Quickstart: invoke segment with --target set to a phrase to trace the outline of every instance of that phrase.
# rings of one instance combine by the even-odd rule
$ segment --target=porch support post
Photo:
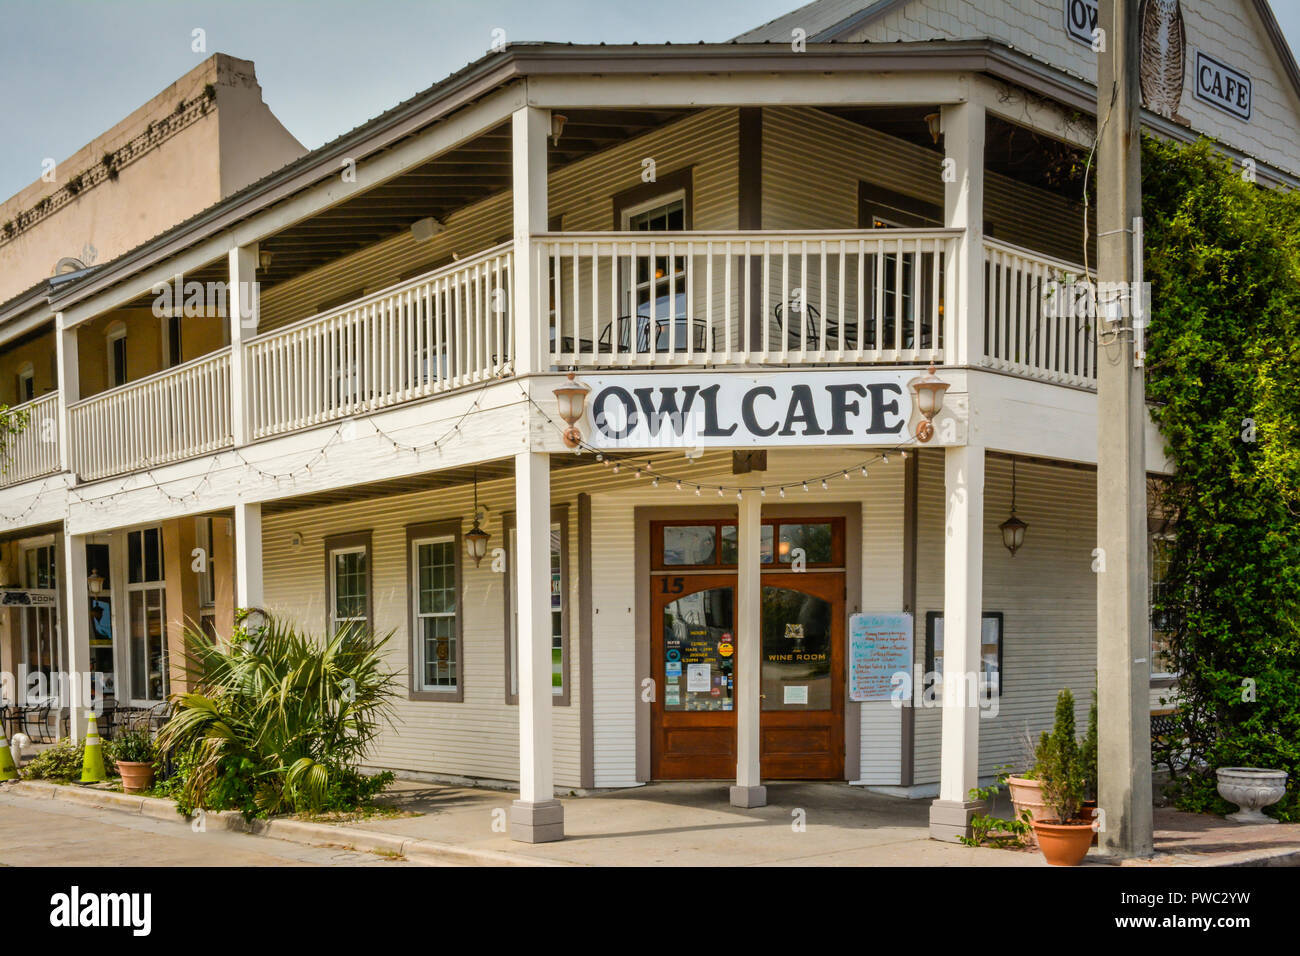
[[[74,743],[80,743],[85,737],[87,716],[92,704],[85,694],[89,686],[90,630],[90,615],[87,579],[86,536],[64,534],[62,543],[65,602],[64,612],[60,621],[68,651],[64,666],[67,679],[65,685],[68,699],[59,703],[70,707],[69,733]]]
[[[943,693],[939,798],[932,803],[930,813],[930,838],[953,842],[969,834],[970,819],[981,809],[981,803],[969,799],[969,791],[978,785],[980,648],[982,611],[983,505],[985,465],[984,448],[977,446],[956,446],[945,449],[946,515],[944,569]]]
[[[761,784],[760,763],[761,673],[761,566],[760,562],[761,500],[757,493],[743,495],[739,505],[738,531],[737,646],[736,652],[735,699],[737,722],[737,780],[730,792],[730,805],[745,808],[766,806],[766,788]]]
[[[246,391],[246,379],[243,344],[244,339],[256,335],[260,311],[260,291],[256,281],[256,270],[258,266],[258,244],[254,244],[232,248],[229,253],[228,319],[231,350],[230,367],[230,423],[234,446],[244,445],[248,440],[245,397]]]
[[[261,503],[241,503],[235,505],[235,540],[234,545],[236,590],[235,608],[262,608],[264,599],[262,557],[262,526]]]
[[[60,469],[64,472],[72,472],[74,463],[68,407],[80,400],[78,328],[65,328],[63,312],[56,315],[56,353],[58,398],[57,402],[59,454]],[[29,427],[42,428],[43,422],[31,422]]]
[[[986,112],[982,101],[974,95],[969,102],[940,107],[946,159],[945,174],[945,223],[946,227],[965,230],[957,242],[954,295],[957,307],[949,309],[945,337],[945,365],[976,365],[984,357],[984,238],[983,227],[984,205],[984,160]]]
[[[548,222],[547,140],[550,133],[551,111],[532,107],[522,107],[512,114],[512,190],[514,237],[513,260],[513,352],[515,373],[521,375],[541,371],[543,367],[542,344],[545,340],[541,326],[543,313],[537,287],[539,277],[533,257],[532,235],[546,231]]]
[[[550,621],[551,572],[550,567],[550,455],[545,453],[521,452],[515,456],[517,558],[515,568],[518,603],[517,634],[518,701],[520,744],[520,798],[512,803],[510,818],[511,839],[530,843],[551,842],[564,838],[563,806],[554,798],[552,740],[552,635]]]

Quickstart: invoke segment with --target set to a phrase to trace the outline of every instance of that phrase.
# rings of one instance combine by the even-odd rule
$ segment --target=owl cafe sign
[[[1188,44],[1180,0],[1144,0],[1139,9],[1142,57],[1142,92],[1144,105],[1159,115],[1175,118],[1182,99]],[[1252,82],[1249,75],[1199,50],[1195,52],[1193,75],[1193,94],[1195,98],[1243,121],[1249,122],[1252,115]],[[1074,41],[1092,47],[1099,18],[1099,0],[1062,0],[1066,33]]]

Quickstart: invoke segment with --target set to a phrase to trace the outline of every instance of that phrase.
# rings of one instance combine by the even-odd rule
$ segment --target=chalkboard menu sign
[[[864,702],[890,700],[895,688],[894,677],[900,672],[910,676],[913,650],[913,620],[910,613],[857,613],[850,616],[849,631],[849,700]]]

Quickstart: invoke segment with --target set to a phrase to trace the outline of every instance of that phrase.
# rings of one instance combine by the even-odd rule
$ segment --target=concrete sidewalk
[[[558,843],[531,845],[513,842],[503,828],[514,793],[449,786],[397,782],[382,802],[420,812],[420,816],[366,821],[365,829],[412,836],[429,841],[559,863],[584,865],[711,866],[797,865],[972,866],[1046,866],[1039,853],[969,848],[928,839],[929,801],[912,801],[873,794],[844,784],[768,783],[768,807],[744,811],[730,806],[725,783],[672,783],[564,799],[566,839]]]
[[[511,841],[505,827],[513,792],[437,784],[398,782],[380,800],[416,815],[372,818],[358,823],[335,824],[280,818],[248,824],[236,813],[207,814],[207,825],[305,844],[366,851],[427,865],[764,866],[1047,866],[1037,850],[1000,850],[934,842],[928,838],[929,801],[887,797],[836,783],[769,783],[769,807],[741,811],[728,805],[726,785],[718,783],[666,783],[625,790],[564,798],[566,840],[532,846]],[[1150,860],[1115,860],[1091,853],[1085,866],[1300,866],[1300,825],[1242,826],[1219,818],[1156,809],[1156,856]],[[50,800],[90,808],[107,808],[188,826],[168,800],[124,795],[102,789],[31,782],[3,784],[2,792],[31,800]],[[1009,817],[1010,807],[998,804],[993,812]]]

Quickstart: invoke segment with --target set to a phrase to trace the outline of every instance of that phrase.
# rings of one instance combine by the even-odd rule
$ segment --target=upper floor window
[[[17,400],[20,403],[35,399],[34,369],[32,363],[28,362],[21,366],[17,374]]]
[[[128,379],[126,326],[121,321],[111,324],[106,333],[106,349],[108,365],[108,387],[116,387],[126,384]]]
[[[174,367],[181,364],[183,360],[182,337],[182,321],[180,316],[171,316],[166,319],[166,333],[167,361],[168,367]]]
[[[635,258],[635,270],[626,290],[629,313],[644,316],[666,317],[670,313],[685,314],[686,257],[661,254],[656,255],[640,254]],[[624,211],[624,230],[632,232],[681,231],[685,229],[685,194],[679,190],[667,198],[659,198]],[[668,252],[666,243],[662,252]]]

